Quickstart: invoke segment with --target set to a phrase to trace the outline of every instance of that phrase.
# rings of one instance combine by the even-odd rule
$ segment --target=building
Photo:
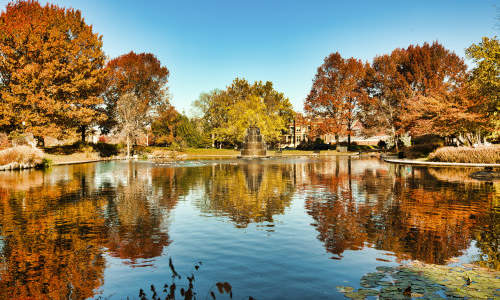
[[[311,133],[311,128],[322,124],[323,120],[317,120],[311,121],[300,116],[297,118],[301,121],[295,120],[289,124],[287,132],[281,135],[280,148],[296,148],[303,141],[315,140],[316,138],[320,138],[327,144],[335,144],[336,142],[334,134],[322,134],[314,136]],[[360,122],[355,122],[353,126],[353,133],[351,137],[351,142],[362,145],[376,145],[381,140],[387,140],[389,136],[382,134],[368,137],[364,136],[362,132],[363,128]],[[339,142],[347,142],[347,136],[339,136]]]

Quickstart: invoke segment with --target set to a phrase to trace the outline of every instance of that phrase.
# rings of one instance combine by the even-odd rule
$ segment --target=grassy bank
[[[71,145],[65,145],[52,147],[41,150],[32,148],[28,146],[21,146],[0,151],[0,168],[6,165],[5,169],[27,168],[46,163],[52,165],[76,163],[91,161],[106,160],[124,157],[123,149],[116,145],[101,143],[94,144],[86,143],[76,143]],[[179,160],[191,158],[214,157],[236,157],[240,155],[240,151],[232,149],[197,148],[174,149],[167,147],[159,147],[151,146],[149,147],[139,146],[134,148],[134,154],[143,159],[160,158],[171,160]],[[270,150],[266,153],[270,156],[318,155],[322,156],[347,155],[351,155],[357,152],[338,152],[335,150],[324,150],[320,151],[306,150],[284,150],[280,152]]]
[[[43,164],[43,153],[41,150],[24,145],[5,149],[0,151],[0,170],[22,169],[35,167]]]
[[[473,163],[492,163],[490,164],[500,163],[500,145],[490,145],[492,146],[469,147],[442,147],[429,154],[428,159],[429,161],[442,162]]]

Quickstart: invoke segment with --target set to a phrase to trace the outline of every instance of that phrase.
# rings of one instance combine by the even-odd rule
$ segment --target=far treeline
[[[474,68],[468,69],[463,59],[436,42],[432,44],[414,45],[375,57],[371,64],[355,58],[344,58],[338,53],[329,55],[318,69],[304,106],[305,116],[297,117],[288,98],[274,89],[272,82],[249,82],[238,77],[224,90],[216,90],[201,94],[194,104],[199,116],[190,118],[180,113],[170,104],[168,86],[169,71],[154,54],[130,52],[109,60],[102,49],[102,37],[86,23],[79,10],[64,8],[50,4],[43,6],[36,1],[17,1],[9,3],[0,16],[0,131],[10,136],[32,133],[41,143],[48,136],[63,139],[79,134],[83,142],[89,132],[99,129],[101,133],[119,137],[130,147],[140,137],[150,145],[204,147],[234,147],[242,143],[246,127],[253,125],[260,127],[268,143],[277,144],[293,118],[298,122],[321,124],[312,127],[311,135],[330,134],[351,137],[355,124],[361,124],[366,134],[387,133],[396,141],[402,137],[432,134],[466,145],[498,140],[500,136],[500,44],[497,37],[485,38],[466,49],[466,55],[474,61]]]

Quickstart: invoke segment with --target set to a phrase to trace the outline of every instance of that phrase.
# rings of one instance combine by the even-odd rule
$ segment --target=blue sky
[[[406,47],[410,44],[437,41],[464,57],[464,49],[484,36],[500,35],[495,26],[499,22],[495,19],[500,13],[500,0],[368,1],[223,1],[207,0],[201,1],[183,0],[169,1],[55,0],[50,2],[62,6],[80,9],[88,24],[92,24],[95,31],[103,35],[104,49],[110,59],[130,51],[154,53],[170,71],[169,86],[172,97],[171,101],[179,111],[191,112],[191,104],[201,93],[217,88],[225,88],[236,77],[243,77],[250,81],[259,80],[273,82],[276,89],[289,97],[295,109],[301,111],[317,67],[329,53],[339,51],[343,57],[354,57],[370,61],[376,55],[388,53],[397,47]],[[2,10],[8,1],[0,0]]]

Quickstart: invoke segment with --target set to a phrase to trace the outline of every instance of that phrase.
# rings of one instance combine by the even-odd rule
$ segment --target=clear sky
[[[170,70],[169,87],[172,97],[171,103],[180,111],[191,112],[191,104],[201,93],[217,88],[223,89],[236,77],[243,77],[250,81],[260,80],[273,82],[276,89],[289,97],[295,109],[302,112],[303,102],[309,91],[316,69],[328,54],[337,51],[344,57],[354,57],[370,61],[377,55],[387,53],[398,47],[406,47],[410,44],[438,41],[459,55],[464,57],[464,49],[484,36],[499,35],[497,18],[500,14],[500,0],[491,0],[345,1],[297,1],[249,0],[245,1],[187,0],[164,1],[116,0],[55,0],[50,2],[62,6],[80,9],[88,24],[92,24],[95,31],[103,35],[104,50],[111,59],[132,50],[136,52],[152,52]],[[2,10],[8,1],[0,0]]]

